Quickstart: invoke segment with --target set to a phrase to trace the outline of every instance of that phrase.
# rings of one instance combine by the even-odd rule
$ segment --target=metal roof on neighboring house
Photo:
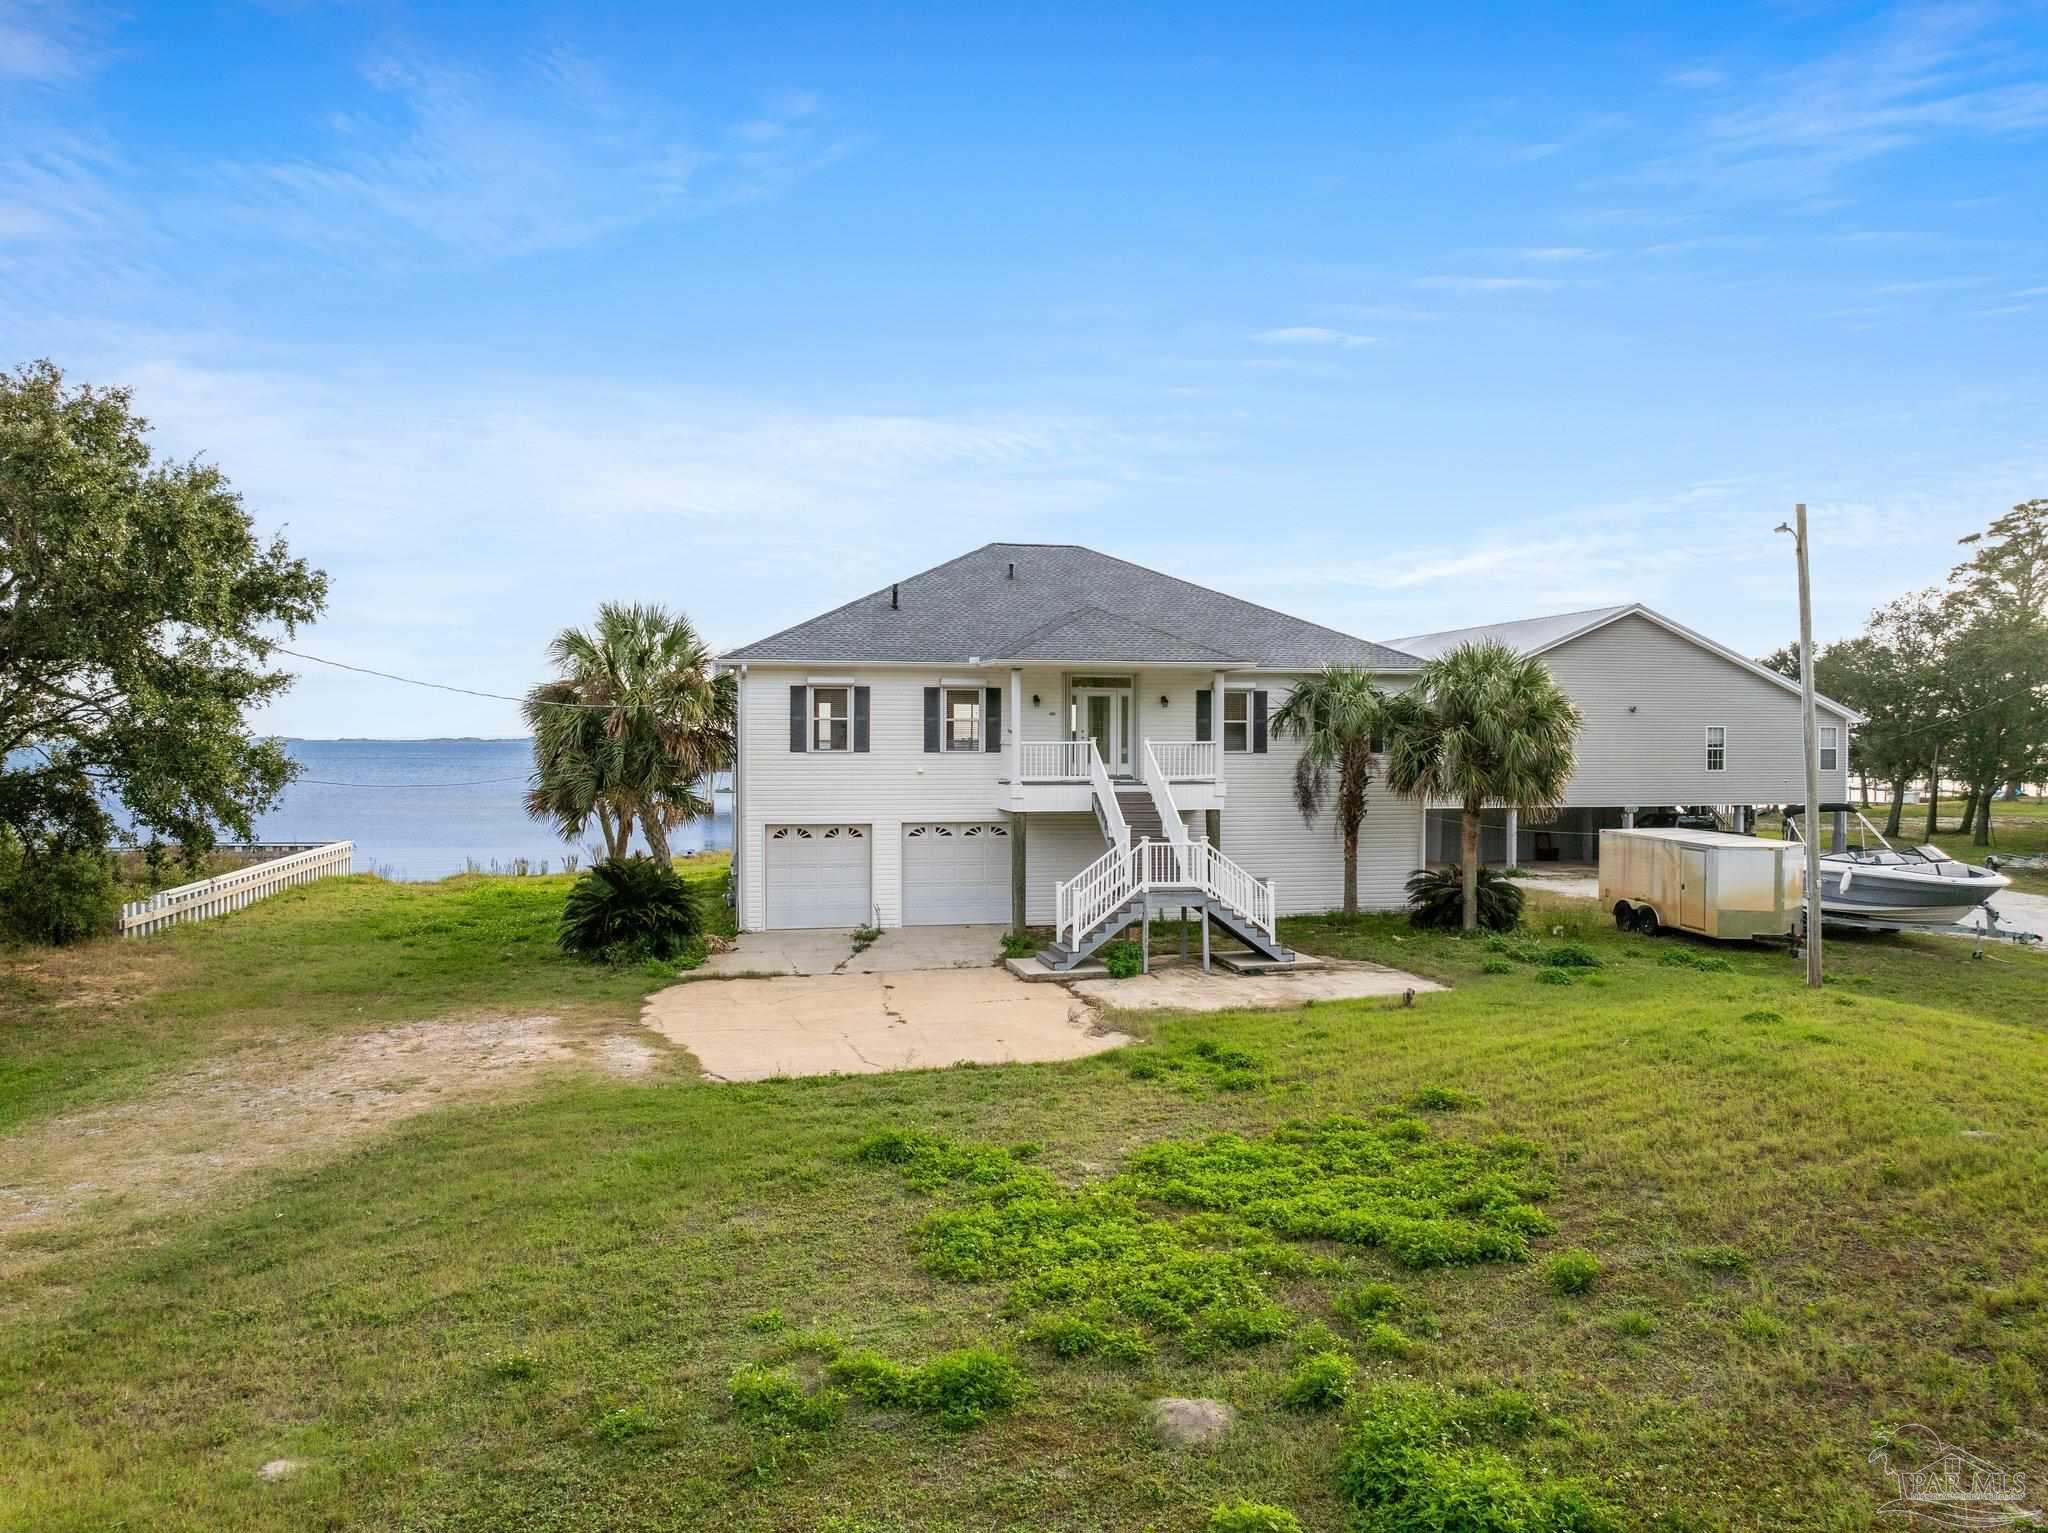
[[[1040,661],[1211,664],[1221,667],[1312,668],[1336,662],[1387,672],[1413,671],[1420,662],[1392,648],[1317,625],[1078,545],[992,543],[766,638],[725,652],[722,660],[821,663],[943,663]]]
[[[1588,631],[1635,609],[1628,604],[1541,617],[1420,634],[1387,641],[1393,648],[1430,660],[1462,644],[1490,639],[1499,641],[1521,653],[1537,653],[1566,638]]]

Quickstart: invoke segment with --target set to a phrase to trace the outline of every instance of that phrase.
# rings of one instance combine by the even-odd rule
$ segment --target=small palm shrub
[[[1454,864],[1439,868],[1418,870],[1406,880],[1410,925],[1419,929],[1461,930],[1463,922],[1462,868]],[[1478,924],[1482,929],[1500,932],[1512,930],[1519,922],[1525,898],[1520,887],[1497,870],[1481,867],[1477,879]]]
[[[702,934],[702,917],[691,887],[675,872],[643,857],[609,858],[593,865],[571,888],[558,928],[558,944],[565,950],[588,958],[612,961],[675,958]]]

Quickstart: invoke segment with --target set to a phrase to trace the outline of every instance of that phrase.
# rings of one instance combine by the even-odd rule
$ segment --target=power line
[[[332,786],[348,788],[380,788],[403,789],[428,788],[455,788],[528,782],[531,778],[524,776],[464,781],[415,783],[411,782],[351,782],[298,777],[293,779],[293,784]]]
[[[280,646],[273,646],[278,653],[348,671],[419,687],[524,705],[529,702],[527,698],[414,678],[319,656]],[[534,700],[536,706],[608,713],[618,711],[614,705],[559,701]]]

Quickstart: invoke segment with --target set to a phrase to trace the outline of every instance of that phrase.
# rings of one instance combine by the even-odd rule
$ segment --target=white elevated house
[[[1341,835],[1331,816],[1304,825],[1290,791],[1298,748],[1269,725],[1298,678],[1333,662],[1371,670],[1389,690],[1406,685],[1422,662],[1414,652],[1348,635],[1075,545],[991,544],[720,657],[739,677],[739,747],[735,773],[735,862],[740,925],[746,930],[998,922],[1055,928],[1054,962],[1073,962],[1143,907],[1196,909],[1262,951],[1285,956],[1273,933],[1279,915],[1330,909],[1342,900]],[[1798,726],[1797,698],[1746,661],[1657,619],[1649,627],[1675,641],[1617,674],[1629,715],[1725,702],[1717,766],[1703,726],[1611,727],[1604,701],[1589,709],[1581,775],[1609,804],[1735,803],[1717,784],[1739,782],[1753,803],[1797,797],[1798,758],[1772,746],[1772,771],[1750,773],[1746,753]],[[1424,807],[1375,788],[1360,841],[1360,903],[1379,909],[1401,905],[1405,877],[1429,855]],[[1671,667],[1739,671],[1745,684],[1714,697]]]
[[[1492,811],[1483,820],[1481,854],[1485,862],[1597,862],[1599,829],[1627,827],[1681,807],[1715,807],[1733,828],[1748,829],[1755,806],[1804,801],[1803,734],[1799,684],[1638,603],[1416,635],[1388,641],[1392,647],[1425,660],[1462,644],[1492,638],[1525,655],[1540,657],[1582,711],[1577,767],[1561,812],[1536,823],[1507,811]],[[1822,800],[1846,799],[1850,732],[1862,715],[1822,697],[1818,711]],[[1430,810],[1429,854],[1433,860],[1455,861],[1459,854],[1459,814],[1444,805]]]

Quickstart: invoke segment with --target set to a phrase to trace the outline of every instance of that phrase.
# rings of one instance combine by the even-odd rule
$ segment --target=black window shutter
[[[1213,730],[1212,718],[1213,698],[1212,691],[1208,689],[1199,689],[1195,695],[1195,738],[1197,742],[1206,742],[1212,740]]]
[[[853,689],[852,718],[852,750],[859,753],[867,753],[870,748],[870,705],[871,689],[866,686],[858,686]]]
[[[929,753],[939,752],[941,748],[941,689],[937,687],[926,687],[923,692],[924,710],[924,750]]]
[[[791,685],[790,690],[790,748],[792,752],[804,752],[807,746],[807,727],[806,708],[808,688],[803,685]]]
[[[1002,749],[1003,697],[1002,688],[989,686],[985,691],[985,752],[990,753],[1000,753]]]
[[[1268,693],[1263,690],[1255,690],[1252,695],[1252,749],[1254,753],[1268,753]]]

